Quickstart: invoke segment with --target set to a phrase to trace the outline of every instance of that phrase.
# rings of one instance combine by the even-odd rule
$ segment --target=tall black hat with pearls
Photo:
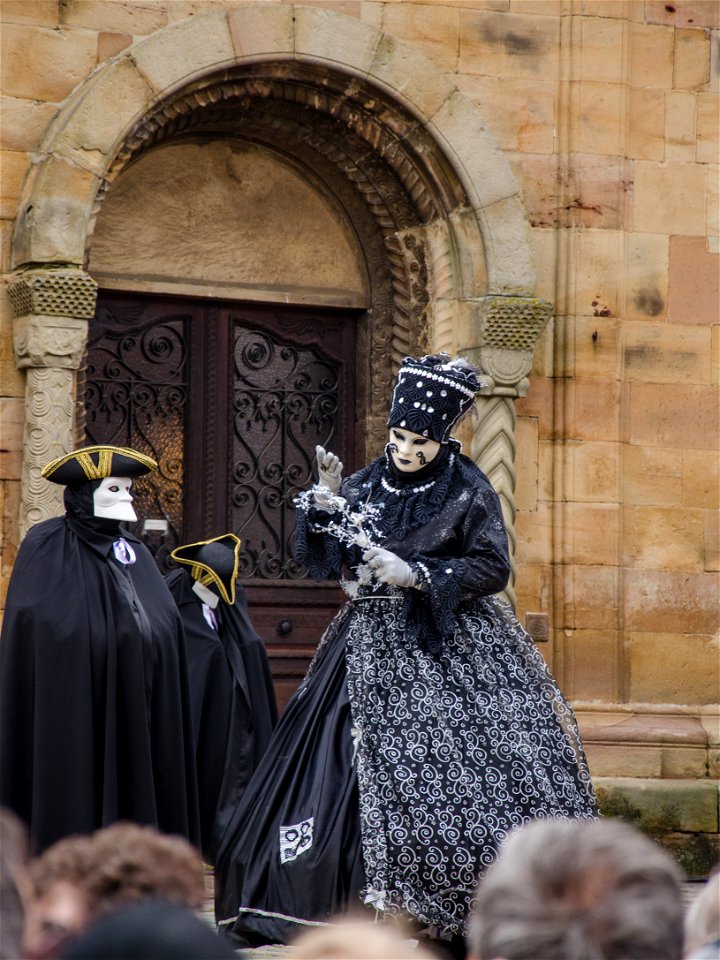
[[[475,396],[486,380],[473,365],[461,358],[452,358],[447,354],[437,354],[416,358],[405,358],[401,365],[393,395],[388,427],[399,427],[441,443],[447,442],[454,425],[472,406]]]

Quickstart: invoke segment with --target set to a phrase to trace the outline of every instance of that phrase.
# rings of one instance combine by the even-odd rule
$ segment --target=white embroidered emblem
[[[310,849],[313,843],[314,818],[311,817],[297,824],[286,826],[280,826],[279,830],[280,838],[280,860],[282,864],[292,861]]]

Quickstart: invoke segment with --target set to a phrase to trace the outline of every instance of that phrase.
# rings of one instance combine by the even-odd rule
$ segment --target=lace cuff
[[[408,563],[415,574],[415,582],[413,585],[416,590],[427,591],[430,589],[431,576],[430,571],[425,563],[421,561],[413,561]]]
[[[411,558],[407,561],[416,573],[417,582],[414,590],[408,590],[405,605],[405,628],[432,652],[441,652],[444,641],[452,637],[456,626],[456,612],[462,597],[460,578],[462,561],[422,557],[422,559]]]
[[[461,601],[462,595],[460,580],[462,561],[442,559],[426,560],[430,572],[429,585],[430,601],[432,616],[438,631],[444,639],[452,635],[456,625],[456,611]]]

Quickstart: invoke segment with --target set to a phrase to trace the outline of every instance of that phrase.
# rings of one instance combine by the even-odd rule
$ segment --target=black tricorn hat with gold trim
[[[228,604],[235,604],[236,582],[238,575],[241,540],[232,532],[212,539],[177,547],[170,555],[179,563],[188,565],[193,578],[214,591]]]
[[[96,445],[77,449],[48,463],[41,472],[42,476],[54,483],[72,486],[109,477],[125,477],[134,478],[148,473],[157,468],[157,462],[152,458],[133,449],[109,445]]]

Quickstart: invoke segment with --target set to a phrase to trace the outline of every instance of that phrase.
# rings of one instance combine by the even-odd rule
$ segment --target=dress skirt
[[[324,646],[325,655],[316,659],[313,671],[289,701],[268,748],[229,827],[216,867],[217,914],[222,930],[240,945],[287,942],[315,921],[326,921],[359,899],[364,882],[351,715],[345,669],[344,617],[331,626],[334,643]]]
[[[310,673],[290,702],[226,838],[221,856],[219,914],[223,929],[241,943],[288,942],[303,924],[324,922],[342,910],[362,904],[386,915],[405,915],[445,936],[463,934],[476,884],[510,830],[540,817],[595,817],[595,798],[573,715],[534,644],[506,604],[494,598],[464,597],[457,611],[457,628],[441,647],[430,649],[408,636],[401,614],[402,590],[384,587],[348,603],[328,629]]]

